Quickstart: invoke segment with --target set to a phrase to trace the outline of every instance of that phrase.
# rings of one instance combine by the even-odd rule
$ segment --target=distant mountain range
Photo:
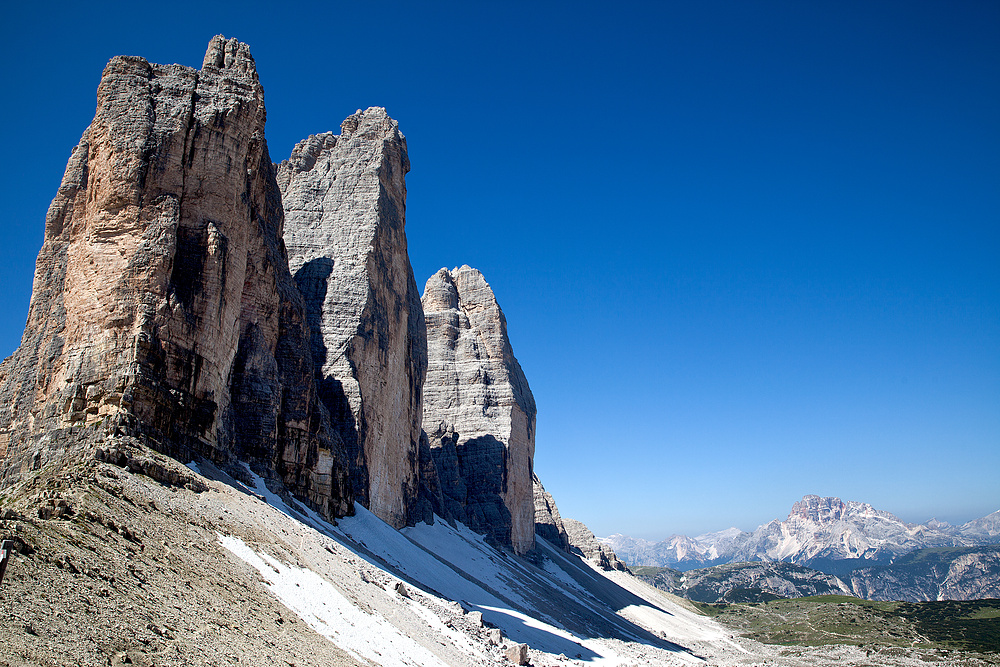
[[[693,537],[674,535],[660,542],[652,542],[618,534],[599,539],[610,546],[621,560],[629,565],[667,567],[682,571],[729,563],[757,561],[772,561],[793,563],[843,577],[858,568],[890,565],[904,555],[919,549],[947,547],[970,547],[1000,543],[1000,510],[957,527],[933,519],[923,524],[909,524],[889,512],[876,509],[867,503],[808,495],[793,505],[787,519],[770,521],[750,533],[734,528]]]
[[[776,599],[823,595],[850,595],[873,600],[897,600],[911,602],[1000,598],[1000,544],[975,547],[950,547],[919,549],[901,557],[893,565],[860,567],[840,577],[793,563],[760,561],[726,564],[684,571],[664,567],[634,566],[630,568],[634,575],[660,589],[695,601],[712,603],[763,602]],[[868,562],[854,559],[840,562],[847,564]]]
[[[708,603],[731,602],[764,602],[778,598],[790,598],[820,595],[853,595],[851,588],[838,577],[790,563],[774,562],[752,562],[748,563],[733,563],[682,572],[674,569],[660,567],[634,566],[630,568],[634,575],[660,589],[691,600]]]

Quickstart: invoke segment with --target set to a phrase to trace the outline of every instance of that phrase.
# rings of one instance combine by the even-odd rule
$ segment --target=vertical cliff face
[[[201,70],[175,65],[155,65],[136,57],[116,57],[107,65],[99,87],[97,114],[70,158],[61,186],[47,214],[44,245],[38,257],[28,321],[20,348],[0,368],[1,429],[7,442],[5,480],[15,478],[25,466],[40,467],[82,432],[111,429],[144,436],[155,446],[179,458],[200,454],[220,461],[240,459],[268,477],[278,477],[328,516],[343,515],[351,502],[342,447],[314,390],[306,307],[289,273],[281,237],[283,218],[280,195],[265,141],[263,92],[247,45],[217,36],[210,44]]]
[[[428,280],[422,300],[426,320],[429,362],[424,392],[424,427],[436,466],[446,513],[522,553],[534,546],[535,512],[532,469],[536,407],[527,382],[510,346],[505,319],[492,290],[479,271],[466,266],[450,271],[443,269]]]
[[[426,332],[419,294],[409,262],[404,228],[406,191],[404,177],[409,168],[405,139],[383,109],[373,107],[350,116],[342,123],[340,136],[329,133],[309,137],[296,146],[289,160],[280,164],[278,177],[285,208],[285,237],[291,270],[305,299],[312,336],[312,356],[317,368],[321,395],[349,452],[355,496],[381,518],[397,528],[405,524],[419,488],[419,449],[422,408],[421,395],[427,365]]]

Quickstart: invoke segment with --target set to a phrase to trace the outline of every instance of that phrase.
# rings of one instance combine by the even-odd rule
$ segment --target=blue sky
[[[96,88],[106,61],[118,53],[199,67],[210,36],[219,33],[250,43],[267,96],[269,151],[278,162],[307,134],[331,130],[358,107],[383,106],[398,120],[409,144],[407,231],[412,264],[420,285],[439,268],[468,264],[483,270],[507,315],[512,343],[538,402],[536,469],[565,515],[584,520],[598,535],[619,532],[650,538],[736,527],[748,529],[785,514],[807,492],[865,501],[914,522],[936,517],[958,523],[1000,508],[1000,5],[995,2],[714,2],[674,3],[228,3],[205,9],[200,3],[16,5],[5,11],[0,67],[4,241],[0,250],[0,355],[13,351],[22,331],[45,214],[71,149],[93,116]]]

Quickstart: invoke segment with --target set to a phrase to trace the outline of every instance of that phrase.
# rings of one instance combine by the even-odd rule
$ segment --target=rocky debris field
[[[217,530],[232,530],[232,504],[175,463],[145,452],[145,459],[175,473],[181,485],[165,485],[116,465],[81,458],[43,473],[0,497],[0,532],[15,539],[19,549],[10,562],[0,590],[0,665],[297,665],[355,665],[360,663],[313,631],[258,584],[259,574],[235,562],[218,541]]]

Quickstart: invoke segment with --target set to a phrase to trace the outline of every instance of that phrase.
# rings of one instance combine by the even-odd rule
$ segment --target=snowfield
[[[692,609],[688,603],[649,586],[625,572],[605,572],[579,556],[564,552],[538,537],[536,552],[525,558],[495,547],[461,524],[451,525],[441,519],[397,531],[357,504],[354,515],[332,524],[287,496],[279,497],[248,471],[246,486],[205,462],[188,468],[207,477],[214,492],[200,496],[198,511],[224,517],[231,531],[216,531],[218,543],[231,555],[234,567],[247,568],[259,585],[317,633],[362,665],[479,667],[509,665],[505,650],[516,644],[527,644],[530,663],[536,667],[591,666],[738,666],[785,665],[792,667],[871,664],[857,647],[793,648],[764,645],[742,637]]]
[[[218,535],[220,545],[259,574],[262,586],[317,632],[360,661],[389,666],[505,665],[505,648],[516,643],[528,644],[532,665],[657,665],[738,664],[761,655],[761,645],[731,637],[728,630],[624,572],[605,573],[580,557],[563,552],[539,538],[536,553],[530,560],[491,546],[483,538],[462,525],[438,520],[397,531],[357,504],[354,515],[331,524],[289,497],[287,501],[270,491],[260,478],[247,471],[253,485],[242,485],[207,464],[190,463],[190,470],[241,489],[244,501],[268,508],[253,514],[280,538],[255,544],[236,535]],[[720,655],[742,660],[715,663]]]

